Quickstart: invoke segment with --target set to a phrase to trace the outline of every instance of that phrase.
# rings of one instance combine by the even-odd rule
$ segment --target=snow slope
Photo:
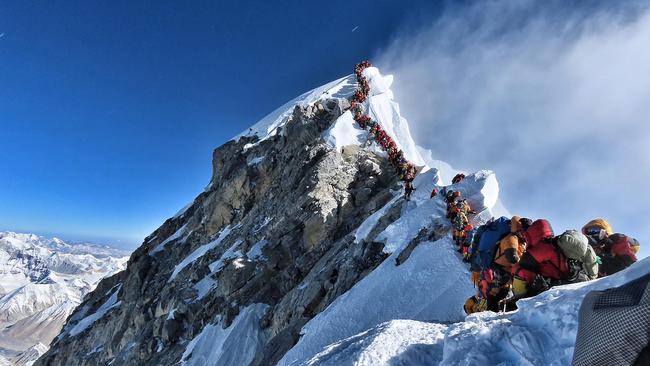
[[[102,278],[125,269],[128,252],[107,247],[84,243],[70,244],[56,238],[51,239],[31,234],[22,234],[10,232],[0,232],[0,355],[16,364],[28,364],[46,351],[50,342],[60,331],[67,318],[81,301],[84,295],[91,291]]]
[[[485,312],[467,316],[464,321],[451,324],[398,320],[388,321],[359,334],[334,342],[302,364],[315,366],[334,365],[354,365],[358,366],[381,365],[403,365],[422,366],[435,364],[450,365],[571,365],[578,325],[578,313],[583,298],[589,292],[620,286],[650,272],[650,258],[646,258],[627,269],[612,276],[584,283],[556,287],[535,297],[518,301],[519,311],[501,314]]]
[[[411,320],[392,320],[374,327],[364,332],[329,345],[322,351],[309,360],[304,364],[309,366],[378,365],[433,365],[442,361],[444,335],[448,327],[442,324],[428,323]]]

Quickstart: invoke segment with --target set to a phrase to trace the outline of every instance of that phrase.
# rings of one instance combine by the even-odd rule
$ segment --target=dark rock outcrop
[[[168,220],[145,240],[130,258],[126,271],[104,280],[75,311],[61,334],[36,364],[41,365],[165,365],[177,364],[191,341],[207,326],[219,320],[227,328],[245,306],[259,303],[268,305],[266,313],[259,321],[265,342],[256,350],[252,365],[273,365],[298,341],[301,327],[372,270],[387,257],[382,252],[383,245],[374,241],[354,243],[354,230],[369,216],[392,198],[391,190],[399,188],[398,180],[387,160],[366,149],[351,147],[339,152],[327,146],[321,136],[347,106],[343,99],[331,99],[305,108],[297,106],[280,132],[262,142],[256,137],[245,137],[227,143],[215,150],[213,156],[213,177],[209,185],[182,214]],[[71,329],[102,310],[102,314],[76,336],[70,333]],[[377,226],[384,227],[400,216],[397,211],[384,216]],[[111,294],[116,291],[117,303],[109,303]]]

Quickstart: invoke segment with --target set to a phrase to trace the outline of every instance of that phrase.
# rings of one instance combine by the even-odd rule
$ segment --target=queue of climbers
[[[474,229],[470,220],[476,213],[468,202],[454,186],[466,179],[463,173],[454,176],[451,186],[443,188],[442,193],[447,206],[446,217],[450,220],[453,240],[466,262],[470,262],[471,281],[477,288],[477,293],[466,300],[464,308],[467,314],[489,310],[494,312],[515,310],[517,299],[534,296],[554,286],[586,281],[613,274],[626,268],[637,260],[636,255],[641,246],[636,239],[613,231],[608,222],[601,218],[593,220],[584,225],[581,231],[569,230],[556,236],[550,223],[543,219],[534,220],[517,216],[495,218]],[[438,191],[435,187],[431,193],[431,199],[439,195]]]
[[[550,223],[543,219],[534,220],[517,216],[494,218],[477,228],[472,228],[470,216],[476,214],[469,204],[453,186],[464,179],[466,175],[458,174],[452,180],[452,186],[442,189],[447,206],[447,217],[451,223],[453,239],[465,261],[470,262],[471,282],[478,288],[477,293],[465,301],[464,308],[467,314],[488,310],[496,312],[515,310],[517,299],[534,296],[555,286],[586,281],[613,274],[626,268],[637,260],[636,255],[641,246],[636,239],[613,231],[608,222],[601,218],[590,221],[580,231],[568,230],[556,236]],[[439,194],[435,187],[431,194],[432,198]]]
[[[636,254],[639,249],[639,241],[623,234],[615,234],[608,223],[603,219],[596,219],[589,222],[580,231],[568,230],[559,235],[555,235],[550,223],[543,219],[533,220],[516,216],[511,218],[503,217],[493,219],[481,226],[474,232],[470,250],[471,280],[478,289],[477,293],[466,301],[464,308],[467,313],[489,310],[494,312],[516,310],[515,300],[536,295],[558,285],[587,281],[612,274],[624,269],[636,261]]]
[[[414,190],[413,181],[417,174],[417,168],[405,158],[403,151],[399,149],[393,138],[384,130],[380,124],[370,118],[370,116],[364,112],[362,103],[366,101],[370,92],[370,86],[367,78],[363,75],[363,71],[367,68],[373,66],[367,61],[363,61],[355,66],[355,73],[358,85],[357,89],[351,98],[350,103],[350,109],[354,119],[361,128],[368,131],[379,145],[388,155],[390,163],[396,170],[399,177],[404,183],[405,194],[404,195],[405,199],[410,200],[411,195]]]

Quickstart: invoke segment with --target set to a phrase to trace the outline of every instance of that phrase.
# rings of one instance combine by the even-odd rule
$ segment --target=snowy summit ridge
[[[386,153],[352,115],[350,99],[357,87],[354,76],[347,76],[306,93],[280,107],[249,129],[214,151],[211,182],[190,204],[152,233],[134,253],[125,271],[102,281],[75,311],[38,365],[158,364],[255,366],[268,365],[414,365],[482,363],[566,364],[575,341],[573,324],[577,316],[577,305],[588,288],[609,287],[648,270],[643,261],[618,276],[585,284],[560,287],[523,303],[520,312],[501,315],[489,313],[465,317],[461,305],[474,292],[467,270],[451,241],[444,197],[429,198],[433,188],[440,189],[458,172],[416,145],[391,91],[392,76],[384,76],[374,67],[366,67],[362,73],[371,88],[359,107],[384,130],[409,160],[420,167],[411,201],[402,199],[402,181]],[[477,212],[473,222],[475,226],[506,212],[498,200],[499,186],[493,171],[484,170],[470,174],[454,186]],[[485,358],[469,345],[476,341],[496,349],[494,358]],[[551,324],[541,321],[540,315],[568,325],[550,330]],[[539,343],[531,342],[543,332],[552,334]],[[498,344],[490,340],[510,337]]]

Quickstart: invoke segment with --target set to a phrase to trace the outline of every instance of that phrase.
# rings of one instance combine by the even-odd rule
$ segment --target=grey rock
[[[198,195],[184,214],[167,220],[132,254],[126,270],[101,282],[95,291],[89,294],[71,316],[59,337],[53,341],[50,350],[37,361],[36,365],[168,365],[178,364],[188,343],[209,324],[216,324],[220,318],[227,327],[245,306],[258,303],[268,304],[268,310],[259,322],[263,340],[251,365],[273,365],[298,341],[302,326],[379,265],[387,256],[382,252],[383,244],[372,241],[378,233],[399,217],[401,204],[397,204],[379,222],[366,242],[355,243],[353,233],[365,219],[392,199],[394,189],[399,187],[398,178],[387,160],[366,149],[350,148],[341,153],[329,148],[320,136],[348,106],[343,99],[332,99],[306,107],[296,107],[286,123],[276,135],[263,141],[252,135],[228,142],[214,151],[212,169],[213,175],[208,189]],[[71,336],[68,330],[107,301],[112,289],[118,288],[118,304],[77,336]],[[169,279],[176,266],[200,247],[214,241],[227,226],[232,231],[221,242],[181,270],[174,279]],[[262,240],[266,242],[257,255],[246,254]],[[265,157],[261,164],[247,165],[253,157]],[[153,250],[166,240],[167,244],[158,253]]]

